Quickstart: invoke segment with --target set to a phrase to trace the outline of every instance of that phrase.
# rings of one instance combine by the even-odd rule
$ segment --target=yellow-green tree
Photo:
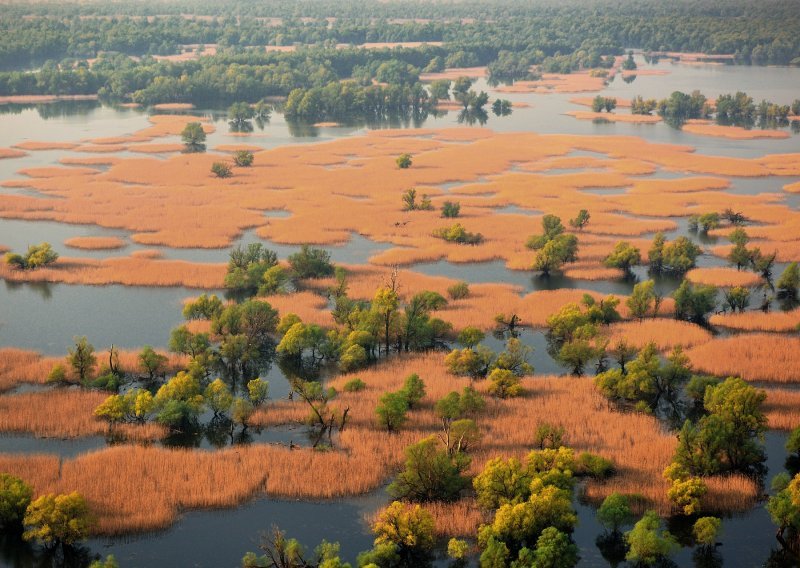
[[[75,492],[61,495],[51,494],[43,495],[29,505],[24,517],[24,523],[26,529],[22,536],[27,540],[39,540],[47,546],[70,545],[87,538],[95,522],[94,518],[86,501],[80,493]]]

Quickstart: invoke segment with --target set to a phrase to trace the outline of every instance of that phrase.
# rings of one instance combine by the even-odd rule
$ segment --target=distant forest
[[[543,71],[566,73],[580,69],[608,66],[608,56],[621,56],[626,48],[735,55],[735,63],[800,65],[800,14],[796,0],[667,2],[656,0],[537,1],[457,2],[330,0],[212,2],[208,0],[144,2],[9,2],[0,13],[0,95],[31,94],[96,94],[112,100],[131,100],[145,104],[156,102],[224,103],[242,99],[252,102],[268,96],[288,96],[293,89],[323,88],[337,81],[353,79],[365,86],[377,78],[379,68],[388,61],[409,66],[400,73],[390,72],[383,84],[413,86],[421,72],[488,64],[494,77],[510,80],[528,78],[533,64]],[[217,54],[180,62],[158,61],[150,56],[177,54],[187,45],[216,45]],[[441,42],[441,45],[399,49],[370,50],[343,48],[339,44],[359,45],[366,42]],[[264,46],[297,46],[294,52],[265,52]]]

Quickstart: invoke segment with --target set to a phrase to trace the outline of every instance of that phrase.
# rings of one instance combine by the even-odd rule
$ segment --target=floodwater
[[[388,501],[383,488],[362,497],[324,502],[291,501],[257,498],[231,510],[188,511],[168,530],[116,539],[92,539],[75,565],[84,565],[91,556],[114,554],[123,567],[176,566],[235,567],[248,550],[256,551],[260,535],[276,524],[311,548],[323,539],[341,542],[344,557],[353,562],[357,553],[370,547],[372,541],[365,518]],[[147,344],[165,348],[170,329],[181,322],[181,301],[199,291],[183,288],[152,288],[113,286],[74,286],[62,284],[15,284],[3,281],[0,285],[0,346],[16,346],[49,354],[63,354],[75,335],[85,335],[100,350],[112,343],[121,348],[135,348]],[[571,97],[595,95],[585,94],[507,94],[500,97],[531,104],[529,108],[517,108],[510,117],[490,117],[486,127],[499,131],[641,136],[651,141],[691,145],[700,153],[745,157],[796,151],[798,137],[738,141],[687,134],[663,124],[645,125],[583,121],[562,114],[582,108],[568,102]],[[600,93],[604,96],[662,98],[674,91],[700,90],[709,98],[743,89],[758,103],[762,98],[786,105],[797,97],[800,69],[704,65],[690,67],[664,60],[652,67],[670,72],[660,76],[641,75],[628,84],[619,77]],[[26,140],[65,141],[123,135],[147,127],[147,111],[104,107],[95,103],[0,107],[0,147],[8,147]],[[204,262],[226,262],[229,249],[183,249],[137,246],[126,231],[39,221],[0,220],[0,243],[16,250],[47,239],[61,255],[100,258],[130,253],[143,248],[156,248],[167,258]],[[582,281],[561,277],[541,278],[529,272],[508,270],[500,261],[465,265],[441,261],[413,266],[420,272],[474,282],[505,282],[521,286],[522,293],[555,288],[583,288],[609,294],[628,294],[636,280]],[[718,551],[726,566],[761,566],[777,546],[772,525],[762,504],[747,513],[725,518]],[[289,144],[308,144],[364,133],[364,126],[294,127],[278,113],[246,142],[268,148]],[[106,445],[102,436],[74,440],[40,439],[22,435],[0,436],[0,452],[47,452],[65,458]],[[602,531],[594,516],[594,508],[576,502],[580,521],[574,537],[581,550],[581,566],[607,566],[594,541]],[[87,154],[62,150],[33,152],[22,158],[0,160],[0,180],[20,179],[19,169],[57,164],[60,158]],[[13,537],[0,538],[0,564],[17,567],[45,565],[47,554],[37,547],[23,544]],[[354,233],[347,244],[329,249],[335,262],[360,264],[389,247]],[[535,350],[531,361],[538,374],[560,374],[566,371],[547,354],[545,335],[539,330],[521,330],[520,339]],[[127,243],[123,249],[112,251],[71,250],[62,243],[73,236],[117,236]],[[731,178],[733,193],[781,193],[781,186],[798,178]],[[308,443],[301,428],[253,431],[250,443]],[[769,478],[783,469],[785,433],[769,432],[767,438]],[[242,141],[230,134],[222,113],[195,111],[212,119],[217,129],[207,140],[208,148]],[[289,386],[275,363],[263,375],[270,380],[272,397],[285,397]],[[457,112],[429,118],[420,125],[428,128],[457,127]],[[674,559],[678,566],[693,566],[692,547],[684,547]],[[680,282],[667,277],[656,280],[660,292],[670,293]],[[265,242],[283,259],[300,248]],[[706,254],[699,259],[700,266],[718,266],[725,262]],[[253,230],[242,233],[235,245],[259,241]],[[502,340],[489,336],[484,343],[496,350],[502,349]],[[789,207],[800,208],[800,195],[784,197]],[[685,219],[679,219],[679,228],[669,235],[687,234]],[[654,177],[668,178],[683,177],[675,172],[659,171]],[[196,447],[212,450],[209,438],[201,437]],[[535,211],[507,208],[499,212],[539,214]],[[586,190],[595,193],[619,193],[622,189]],[[638,280],[648,278],[644,269],[635,270]],[[28,191],[0,187],[2,194]],[[488,89],[482,79],[474,87]],[[457,183],[444,186],[448,190],[463,184]],[[410,123],[387,126],[415,127]]]

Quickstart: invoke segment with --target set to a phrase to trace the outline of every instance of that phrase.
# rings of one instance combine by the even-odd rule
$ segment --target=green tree
[[[254,158],[253,152],[246,150],[239,150],[234,153],[233,158],[235,165],[239,167],[249,167],[253,164]]]
[[[251,105],[245,102],[236,102],[231,105],[228,110],[228,119],[231,124],[241,127],[248,121],[254,117],[254,110]]]
[[[577,563],[579,558],[577,545],[571,541],[570,536],[553,527],[547,527],[542,532],[536,542],[536,547],[533,556],[533,562],[530,566],[533,568],[573,568]],[[519,564],[517,568],[522,568],[529,565],[526,563],[524,564]]]
[[[0,527],[7,528],[22,524],[26,509],[31,502],[33,491],[23,480],[7,473],[0,473]]]
[[[597,512],[597,519],[605,528],[617,533],[620,528],[628,525],[633,522],[633,515],[628,497],[625,495],[615,492],[606,497]]]
[[[706,546],[713,546],[720,535],[722,522],[718,517],[701,517],[695,521],[692,532],[696,542],[701,545]]]
[[[469,326],[466,327],[458,334],[457,341],[467,348],[473,348],[485,339],[485,334],[479,329],[475,327]]]
[[[445,218],[455,218],[459,216],[460,210],[460,203],[458,202],[445,201],[442,205],[441,216]]]
[[[439,449],[439,443],[434,435],[408,447],[405,451],[406,459],[404,468],[390,485],[387,490],[394,499],[422,502],[456,500],[469,481],[461,474],[469,465],[469,459],[463,452],[451,455],[445,450]]]
[[[779,294],[785,297],[796,299],[798,295],[798,289],[800,289],[800,269],[797,262],[791,262],[786,268],[778,280],[775,285],[779,292]]]
[[[257,377],[256,379],[250,380],[247,384],[248,396],[250,401],[255,407],[259,407],[265,403],[269,395],[269,382]]]
[[[211,172],[219,178],[228,178],[232,176],[232,171],[229,165],[223,162],[214,162],[211,167]]]
[[[643,319],[651,309],[655,299],[655,282],[651,279],[646,281],[635,284],[632,293],[626,301],[626,304],[629,309],[631,316],[639,319]]]
[[[400,561],[399,566],[411,566],[418,562],[427,559],[435,543],[434,529],[435,525],[433,517],[423,508],[419,505],[412,505],[394,501],[379,515],[371,530],[375,535],[375,546],[391,546],[395,549]],[[359,565],[366,566],[360,560]]]
[[[633,529],[625,534],[625,539],[630,548],[625,558],[629,562],[651,566],[660,560],[668,557],[677,550],[678,546],[673,536],[661,527],[661,520],[655,511],[647,511],[641,519],[634,525]]]
[[[411,154],[403,153],[396,159],[396,163],[399,168],[404,169],[409,168],[412,164],[412,158]]]
[[[390,432],[400,429],[407,419],[407,413],[409,408],[407,399],[403,392],[391,392],[383,394],[375,411],[378,417],[379,424]]]
[[[334,267],[330,260],[330,253],[322,249],[312,248],[307,245],[303,245],[300,252],[290,255],[287,259],[293,271],[300,279],[331,277],[334,273]]]
[[[226,414],[230,409],[233,402],[233,396],[229,388],[225,382],[218,378],[206,387],[203,397],[207,405],[213,412],[215,417]]]
[[[485,377],[489,371],[494,357],[494,352],[484,346],[480,345],[474,349],[466,348],[461,350],[457,349],[450,352],[445,358],[445,363],[450,373],[462,376],[468,376],[472,379],[477,379]]]
[[[533,374],[534,368],[527,362],[533,351],[532,348],[524,344],[517,338],[512,337],[507,340],[505,350],[498,354],[493,364],[494,369],[499,370],[506,370],[511,372],[518,377]]]
[[[524,390],[520,382],[520,378],[510,370],[496,368],[489,374],[488,378],[490,382],[488,389],[488,393],[498,398],[516,397],[523,394]]]
[[[154,380],[156,376],[164,373],[168,359],[166,356],[156,352],[150,345],[145,345],[137,357],[139,366],[147,375],[149,380]]]
[[[750,300],[750,289],[743,287],[737,286],[724,291],[725,302],[730,308],[732,312],[738,311],[743,312],[749,304]]]
[[[521,503],[529,497],[532,478],[530,471],[520,463],[519,459],[513,458],[506,459],[500,458],[493,458],[487,462],[483,469],[473,480],[473,485],[477,495],[478,504],[485,509],[496,509],[503,505]]]
[[[685,319],[699,323],[704,323],[707,315],[713,311],[716,307],[716,302],[717,288],[711,285],[695,285],[684,279],[681,284],[673,293],[673,297],[675,301],[675,317],[678,319]]]
[[[408,409],[413,409],[419,405],[419,403],[425,395],[425,387],[424,383],[416,373],[413,373],[405,379],[404,384],[400,392],[405,397]]]
[[[588,223],[591,216],[587,209],[581,209],[575,218],[569,220],[570,226],[578,230],[582,230],[587,223]]]
[[[14,253],[7,253],[4,258],[6,263],[19,269],[36,269],[53,263],[58,259],[59,255],[54,251],[49,243],[45,242],[36,245],[30,245],[27,252],[24,256]]]
[[[449,287],[447,291],[449,296],[452,300],[456,300],[463,299],[469,297],[469,284],[462,281]]]
[[[74,370],[80,382],[84,382],[90,379],[97,362],[94,352],[94,347],[90,344],[85,336],[73,338],[75,342],[74,347],[68,348],[68,353],[67,360]]]
[[[23,537],[27,540],[39,540],[47,546],[62,545],[68,546],[87,538],[95,523],[94,518],[85,499],[77,492],[61,495],[51,494],[43,495],[35,500],[28,506],[23,522],[26,528]]]
[[[185,146],[185,152],[200,152],[205,151],[206,134],[202,126],[199,122],[188,122],[181,133],[182,140]]]
[[[604,266],[611,268],[618,268],[629,274],[632,266],[638,265],[641,261],[641,254],[639,249],[624,241],[619,241],[615,246],[612,252],[604,259]]]

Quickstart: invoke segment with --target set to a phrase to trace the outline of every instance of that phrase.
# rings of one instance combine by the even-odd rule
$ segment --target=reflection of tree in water
[[[7,280],[5,282],[7,290],[12,291],[12,292],[19,289],[27,288],[37,293],[43,300],[49,300],[52,296],[52,284],[47,282],[15,282]]]
[[[488,115],[486,111],[482,109],[475,109],[471,108],[469,109],[465,109],[460,111],[457,118],[458,124],[466,124],[471,126],[477,123],[482,126],[485,125],[488,120]]]
[[[92,561],[101,559],[100,555],[92,553],[88,547],[77,545],[49,548],[43,547],[23,540],[21,531],[16,531],[5,528],[0,533],[0,566],[17,566],[29,568],[86,568]]]
[[[624,75],[623,78],[622,76],[623,80],[626,84],[630,84],[633,82],[637,79],[637,75]]]

